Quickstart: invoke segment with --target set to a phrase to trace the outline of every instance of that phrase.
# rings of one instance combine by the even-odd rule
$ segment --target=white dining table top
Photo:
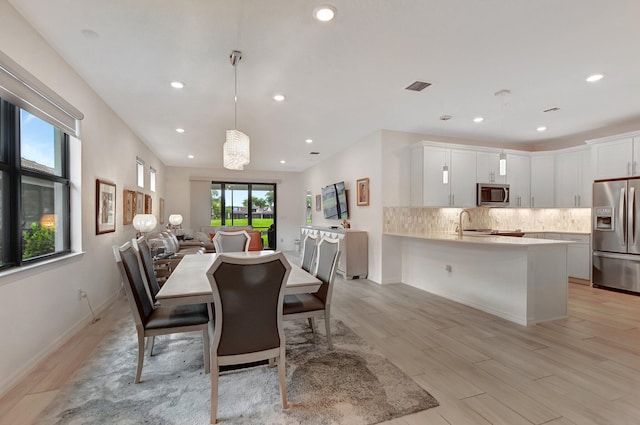
[[[213,296],[209,280],[206,273],[210,269],[218,254],[193,254],[185,255],[176,268],[161,288],[155,298],[164,306],[174,306],[178,305],[213,302]],[[322,282],[312,275],[302,269],[297,265],[291,264],[291,271],[285,287],[285,294],[291,294],[312,293],[318,290]],[[272,254],[274,251],[254,251],[250,252],[226,253],[230,256],[252,257]]]

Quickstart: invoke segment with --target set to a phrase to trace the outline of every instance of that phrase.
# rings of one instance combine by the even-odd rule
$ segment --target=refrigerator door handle
[[[626,197],[626,191],[625,187],[620,189],[619,214],[619,222],[622,226],[621,232],[619,232],[620,238],[620,242],[621,246],[626,246],[627,227],[626,218],[626,207],[625,203]]]
[[[631,229],[631,239],[630,244],[635,245],[636,222],[635,199],[635,187],[631,187],[629,190],[629,197],[628,206],[629,210],[628,212]]]

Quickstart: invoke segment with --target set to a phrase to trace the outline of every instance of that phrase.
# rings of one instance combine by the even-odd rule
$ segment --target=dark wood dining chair
[[[316,293],[291,295],[284,295],[283,318],[286,320],[292,320],[304,318],[308,319],[312,332],[315,332],[315,317],[324,318],[326,332],[329,348],[333,349],[330,326],[330,309],[336,270],[340,254],[339,243],[339,239],[328,238],[324,237],[320,241],[317,246],[317,260],[314,275],[323,282]]]
[[[309,273],[313,273],[313,268],[317,246],[317,235],[309,233],[305,236],[302,247],[302,255],[301,268]]]
[[[211,423],[216,424],[217,411],[219,366],[241,364],[265,360],[269,360],[270,367],[277,360],[283,410],[288,408],[285,377],[285,340],[282,315],[284,288],[292,267],[280,251],[267,255],[242,258],[220,254],[207,273],[212,289],[214,302],[215,320],[210,326],[214,328],[210,354],[211,368]]]
[[[156,296],[160,289],[160,288],[156,274],[156,268],[151,252],[151,250],[144,236],[132,240],[132,245],[139,254],[147,284],[148,286],[149,294],[154,304],[157,303]]]
[[[209,316],[207,304],[199,304],[170,307],[154,306],[148,294],[141,270],[138,256],[130,241],[119,247],[114,245],[113,250],[116,262],[122,278],[134,319],[138,338],[138,362],[135,383],[139,383],[143,366],[145,345],[145,338],[168,334],[196,331],[202,331],[203,335],[204,361],[205,374],[209,372],[210,368],[209,353],[209,335],[208,330]],[[152,355],[153,340],[151,343],[151,349],[149,354]]]
[[[251,238],[249,234],[245,231],[235,231],[231,232],[219,231],[214,235],[213,241],[216,253],[235,252],[249,251],[249,249]]]

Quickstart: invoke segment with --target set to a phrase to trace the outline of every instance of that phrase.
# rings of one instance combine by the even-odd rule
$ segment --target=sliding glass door
[[[269,183],[248,183],[212,182],[211,191],[211,226],[244,226],[251,225],[256,230],[261,231],[264,247],[276,248],[276,231],[275,227],[276,219],[276,185]]]

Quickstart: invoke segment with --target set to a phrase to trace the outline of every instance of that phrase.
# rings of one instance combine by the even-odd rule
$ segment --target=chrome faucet
[[[460,212],[459,217],[458,232],[458,236],[461,237],[463,236],[463,217],[464,213],[468,214],[469,220],[470,224],[472,220],[471,218],[470,211],[472,210],[468,209],[464,209]]]

